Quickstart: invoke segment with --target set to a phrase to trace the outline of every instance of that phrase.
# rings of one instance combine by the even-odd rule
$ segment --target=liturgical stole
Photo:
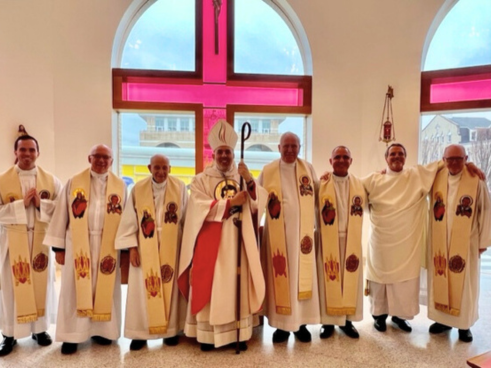
[[[447,196],[448,188],[448,169],[441,170],[436,177],[432,192],[432,212],[431,216],[432,232],[432,259],[434,267],[433,286],[435,309],[451,315],[458,316],[461,308],[463,285],[468,264],[468,254],[470,245],[471,229],[475,212],[476,197],[479,181],[478,177],[471,177],[466,168],[464,167],[457,192],[456,208],[448,208]],[[454,211],[450,244],[448,244],[447,233],[447,211]]]
[[[291,307],[289,283],[288,256],[287,252],[280,171],[280,161],[275,161],[264,167],[263,174],[264,181],[263,186],[268,192],[268,199],[266,220],[268,228],[268,238],[270,246],[270,261],[273,267],[272,271],[276,308],[276,314],[291,315]],[[303,160],[297,158],[296,165],[296,179],[300,209],[298,216],[300,220],[300,239],[295,239],[299,248],[299,263],[298,296],[298,301],[312,298],[314,251],[314,228],[315,196],[313,179],[310,171]]]
[[[324,281],[326,314],[335,316],[355,314],[358,294],[360,265],[362,261],[362,246],[361,242],[363,214],[363,205],[366,191],[360,181],[349,177],[349,196],[346,200],[350,204],[348,212],[346,247],[344,264],[340,264],[338,223],[339,216],[334,181],[331,175],[330,180],[321,182],[319,190],[319,202],[320,228],[322,243],[322,258]]]
[[[7,232],[10,261],[16,309],[17,323],[30,323],[45,315],[45,311],[49,257],[49,248],[42,244],[48,224],[38,221],[36,216],[34,228],[29,230],[33,231],[33,244],[31,253],[28,238],[28,230],[26,225],[9,224],[4,226]],[[24,198],[21,187],[19,176],[15,166],[0,176],[0,192],[2,196],[3,203],[7,204]],[[54,181],[52,175],[37,166],[36,189],[41,199],[53,199],[54,193]]]
[[[167,180],[164,203],[165,214],[160,222],[162,227],[160,239],[157,238],[156,208],[154,202],[151,177],[137,183],[134,188],[135,200],[135,207],[140,225],[139,234],[139,248],[144,285],[142,285],[146,291],[146,303],[150,334],[166,334],[170,315],[178,247],[178,231],[182,211],[180,207],[182,194],[179,180],[169,176]]]
[[[94,321],[110,321],[112,308],[117,262],[117,252],[114,245],[114,241],[121,217],[122,207],[122,200],[125,195],[125,186],[123,181],[109,171],[108,175],[105,198],[107,202],[104,220],[101,246],[99,256],[99,263],[95,295],[93,299],[91,267],[92,262],[90,249],[88,219],[88,212],[90,197],[91,178],[90,169],[86,169],[72,178],[70,190],[70,195],[73,200],[69,211],[70,219],[70,228],[72,233],[73,255],[76,288],[77,312],[77,317],[90,317]]]

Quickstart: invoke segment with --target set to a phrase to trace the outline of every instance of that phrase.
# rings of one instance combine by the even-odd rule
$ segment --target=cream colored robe
[[[276,313],[273,281],[273,269],[270,255],[267,227],[265,227],[262,239],[261,250],[266,279],[266,298],[264,312],[271,326],[277,328],[287,331],[298,331],[301,325],[310,324],[320,324],[319,297],[317,276],[317,262],[315,259],[312,265],[313,269],[312,299],[298,301],[298,264],[300,248],[299,243],[300,219],[299,215],[300,213],[296,172],[296,163],[289,164],[280,160],[280,172],[282,192],[283,199],[282,206],[284,217],[286,241],[286,247],[288,255],[288,272],[290,280],[291,310],[292,315],[282,315]],[[316,175],[312,165],[307,163],[308,168],[315,183],[316,193],[318,188]],[[262,172],[258,179],[260,186],[263,182]]]
[[[324,267],[322,253],[322,244],[320,240],[317,249],[317,274],[319,286],[320,317],[322,324],[344,326],[347,320],[352,321],[361,321],[363,317],[363,262],[360,262],[359,269],[359,275],[357,295],[356,313],[352,315],[337,316],[327,315],[325,304]],[[347,230],[349,214],[351,207],[349,191],[349,180],[360,180],[350,174],[345,177],[339,177],[333,174],[334,184],[336,195],[339,241],[340,266],[345,264],[346,248]],[[341,274],[342,281],[345,269],[343,266]],[[366,203],[363,203],[365,212]]]
[[[434,268],[432,259],[431,236],[429,236],[428,259],[428,285],[429,295],[428,318],[434,321],[442,324],[460,329],[470,329],[479,317],[478,312],[479,288],[480,265],[479,250],[489,247],[491,243],[491,204],[488,190],[485,181],[479,181],[475,205],[475,214],[471,229],[471,235],[470,247],[468,255],[463,289],[461,310],[459,316],[453,316],[442,312],[435,309],[433,295],[433,282]],[[448,186],[448,204],[446,213],[447,225],[447,244],[449,244],[451,237],[451,227],[453,220],[458,199],[456,198],[460,181],[461,174],[453,176],[449,175]]]
[[[179,291],[177,284],[177,274],[174,280],[170,318],[166,334],[149,334],[147,310],[145,299],[146,299],[146,291],[144,287],[143,275],[141,267],[133,267],[130,262],[125,318],[124,337],[131,339],[145,340],[171,337],[175,336],[184,328],[186,313],[186,300]],[[140,225],[135,207],[134,189],[128,199],[118,230],[115,243],[117,249],[127,249],[138,246],[138,236],[140,229]],[[160,243],[163,218],[165,213],[164,203],[167,186],[167,181],[161,184],[152,181],[152,187],[156,216],[157,238]],[[184,183],[180,181],[182,194],[179,205],[181,210],[181,217],[179,220],[179,238],[181,237],[188,197],[187,190]],[[176,257],[176,270],[179,260],[180,248],[178,247]]]
[[[427,195],[431,188],[438,169],[439,162],[435,162],[425,166],[419,165],[405,169],[398,173],[387,169],[387,174],[373,173],[362,180],[367,193],[370,211],[371,229],[367,252],[367,278],[370,282],[371,313],[375,315],[388,314],[408,319],[419,313],[419,278],[422,255],[425,238],[427,211]]]
[[[12,284],[12,276],[8,248],[7,232],[2,230],[2,225],[15,224],[24,224],[32,228],[36,218],[42,222],[50,222],[56,204],[56,200],[60,195],[62,184],[55,176],[54,181],[55,192],[51,199],[41,199],[41,203],[39,212],[32,204],[26,209],[24,205],[23,198],[10,203],[4,204],[0,195],[0,277],[1,281],[0,300],[0,324],[3,335],[13,337],[17,339],[30,336],[33,333],[40,333],[48,330],[49,326],[56,318],[56,294],[54,286],[55,279],[54,258],[50,253],[49,259],[45,316],[40,318],[35,322],[23,324],[16,323],[16,317],[14,295]],[[18,171],[23,195],[25,195],[29,189],[36,187],[36,181],[37,169],[27,170],[22,170],[16,165],[16,170]],[[31,231],[27,233],[32,252],[33,232]]]
[[[71,181],[70,179],[64,187],[43,243],[56,248],[65,249],[65,264],[62,268],[59,304],[56,328],[56,341],[74,343],[81,343],[93,336],[100,336],[112,340],[118,339],[120,335],[121,321],[121,296],[119,254],[116,269],[116,277],[114,289],[111,321],[103,322],[96,322],[88,318],[77,317],[74,268],[73,261],[72,235],[69,226],[71,208],[73,197],[70,192]],[[93,293],[95,294],[95,287],[97,279],[104,218],[107,207],[106,190],[108,174],[98,174],[91,171],[91,184],[88,210],[89,242],[91,253],[91,265]],[[126,198],[122,198],[122,206]]]
[[[211,209],[211,205],[215,200],[215,188],[223,179],[221,173],[212,165],[206,168],[203,173],[198,174],[191,183],[191,193],[188,205],[183,236],[179,269],[179,278],[192,266],[194,248],[197,237],[205,221],[223,222],[221,233],[216,235],[220,240],[219,248],[214,273],[211,296],[211,301],[200,311],[195,315],[191,315],[192,289],[189,294],[187,318],[184,333],[189,337],[196,337],[199,343],[213,344],[218,347],[232,343],[236,341],[236,283],[238,230],[234,223],[237,214],[222,220],[227,200],[220,199]],[[256,185],[256,202],[250,198],[243,206],[243,238],[241,272],[241,302],[240,341],[247,341],[252,337],[253,315],[258,312],[264,299],[265,286],[251,214],[257,212],[260,219],[264,211],[267,194],[263,188]],[[234,163],[233,168],[225,174],[228,180],[241,181]]]

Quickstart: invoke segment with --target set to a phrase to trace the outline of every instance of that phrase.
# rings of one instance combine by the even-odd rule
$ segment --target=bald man
[[[344,146],[338,146],[333,149],[331,157],[329,161],[333,168],[333,172],[329,179],[321,181],[318,195],[320,243],[317,252],[317,267],[319,287],[320,311],[322,325],[320,338],[328,338],[334,333],[334,325],[338,325],[344,333],[351,338],[358,338],[359,334],[351,321],[361,321],[363,317],[363,287],[362,226],[364,211],[367,202],[364,188],[361,180],[349,173],[352,159],[350,150]]]
[[[186,301],[177,287],[176,270],[180,253],[182,232],[188,196],[184,182],[169,175],[172,169],[169,160],[166,156],[157,154],[152,157],[148,166],[151,176],[136,183],[129,198],[117,233],[116,249],[130,249],[130,262],[124,336],[131,339],[130,350],[141,350],[149,339],[163,339],[164,344],[170,346],[178,344],[178,333],[184,329],[186,314]],[[147,286],[153,284],[153,290]]]
[[[429,328],[430,333],[437,334],[449,330],[453,327],[459,330],[459,339],[464,342],[471,342],[473,338],[470,328],[478,320],[480,254],[491,244],[491,219],[490,212],[491,206],[488,189],[485,182],[469,175],[466,165],[467,157],[465,149],[462,145],[450,145],[445,149],[443,157],[445,168],[437,174],[431,193],[430,222],[431,228],[428,251],[428,286],[429,294],[428,317],[435,322]]]
[[[88,157],[90,167],[70,179],[65,186],[59,200],[44,242],[56,251],[56,260],[62,267],[60,298],[56,329],[56,341],[63,342],[61,350],[62,354],[72,354],[76,352],[78,344],[90,339],[101,345],[107,345],[120,337],[121,313],[121,299],[119,257],[114,245],[115,238],[126,196],[126,188],[123,181],[109,171],[113,161],[111,149],[104,145],[97,145],[92,148]]]
[[[282,157],[265,166],[257,181],[269,192],[266,219],[266,224],[263,239],[262,255],[266,270],[266,294],[265,313],[271,326],[277,328],[273,335],[273,343],[286,343],[292,331],[299,341],[306,343],[311,342],[311,335],[306,325],[320,323],[316,259],[314,240],[316,205],[315,185],[318,179],[311,164],[299,158],[300,146],[299,137],[291,132],[282,134],[278,148]]]

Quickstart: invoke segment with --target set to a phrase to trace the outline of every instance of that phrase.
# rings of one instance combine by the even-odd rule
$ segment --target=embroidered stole
[[[31,253],[28,238],[27,226],[14,224],[4,226],[7,232],[10,261],[16,309],[17,323],[30,323],[45,315],[45,311],[49,257],[49,248],[42,244],[48,224],[38,221],[36,216],[33,232],[33,244]],[[4,205],[17,200],[23,200],[22,190],[19,177],[16,169],[13,167],[0,176],[0,191]],[[52,175],[37,166],[36,189],[42,199],[52,199],[54,195],[54,181]]]
[[[144,285],[147,297],[146,302],[150,334],[166,334],[170,316],[178,247],[179,224],[182,211],[180,207],[181,199],[181,187],[178,179],[169,176],[167,180],[164,203],[162,204],[166,210],[161,222],[162,231],[159,240],[157,237],[156,224],[156,210],[154,202],[151,177],[137,183],[134,188],[135,200],[135,207],[140,225],[139,238],[139,248]]]
[[[340,266],[340,259],[338,225],[339,216],[334,181],[332,176],[328,182],[321,182],[319,190],[320,227],[322,243],[322,260],[323,266],[326,314],[335,316],[355,314],[358,295],[360,264],[362,260],[362,246],[361,242],[363,215],[363,207],[365,192],[361,182],[349,177],[349,197],[347,198],[349,206],[345,258],[344,264]]]
[[[94,299],[93,297],[91,267],[91,255],[89,239],[88,212],[90,197],[91,177],[90,168],[74,176],[71,183],[70,192],[73,199],[69,212],[72,237],[77,307],[77,317],[90,317],[94,321],[110,321],[113,301],[113,297],[116,274],[117,258],[117,252],[114,245],[114,241],[121,217],[122,201],[125,194],[125,186],[123,181],[109,171],[108,175],[105,198],[107,198],[107,204],[104,218],[104,222],[99,259],[99,264]],[[117,205],[113,206],[113,199],[117,199]]]
[[[273,280],[276,308],[276,314],[291,315],[291,305],[289,284],[288,257],[286,242],[280,171],[280,161],[275,161],[264,167],[263,175],[264,181],[263,187],[269,192],[266,219],[268,227],[268,238],[270,246],[270,254],[273,270]],[[296,174],[300,211],[298,215],[300,220],[300,239],[296,239],[299,249],[299,260],[298,300],[306,300],[312,297],[314,249],[314,222],[315,202],[314,183],[309,169],[303,160],[297,158],[296,167]]]
[[[464,167],[457,192],[456,203],[456,208],[448,208],[447,204],[448,180],[448,169],[444,169],[439,172],[433,186],[431,203],[433,211],[431,216],[432,232],[432,258],[434,267],[433,284],[433,289],[435,304],[435,309],[457,317],[460,313],[464,280],[468,263],[468,253],[470,246],[470,240],[472,224],[475,213],[475,205],[479,179],[471,177],[466,168]],[[447,211],[455,211],[451,232],[451,240],[448,246],[447,231]]]

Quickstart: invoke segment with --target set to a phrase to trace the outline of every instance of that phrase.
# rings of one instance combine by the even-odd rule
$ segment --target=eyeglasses
[[[107,161],[111,159],[112,157],[107,155],[95,154],[93,155],[89,155],[92,157],[98,160],[101,159]]]
[[[459,163],[463,161],[465,157],[447,157],[445,158],[444,156],[444,160],[450,162],[454,162]]]

